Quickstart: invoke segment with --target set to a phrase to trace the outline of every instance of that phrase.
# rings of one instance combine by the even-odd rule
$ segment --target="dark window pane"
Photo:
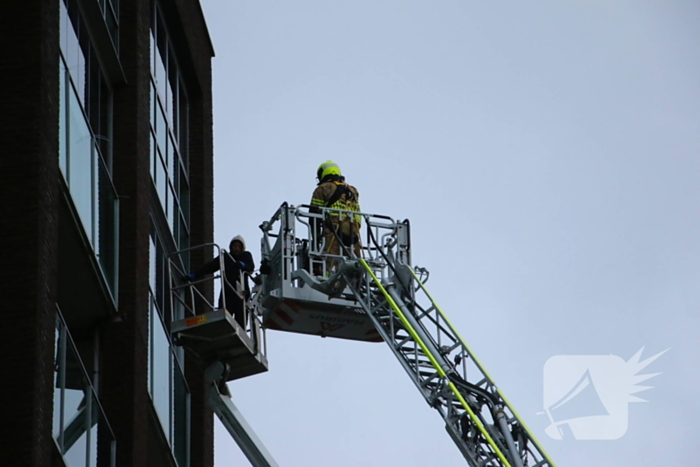
[[[158,153],[156,139],[155,141],[155,136],[152,129],[150,136],[150,171],[155,185],[156,181],[156,163],[159,163]]]
[[[118,32],[117,19],[111,8],[108,7],[105,16],[105,20],[106,24],[111,36],[113,44],[118,53]]]
[[[68,165],[66,141],[68,131],[66,117],[67,108],[66,101],[66,72],[63,60],[61,58],[59,68],[59,148],[59,165],[66,179],[68,178]]]
[[[65,26],[65,47],[63,51],[68,70],[75,84],[78,94],[79,99],[82,103],[84,99],[85,88],[86,58],[81,46],[79,39],[80,22],[76,14],[70,9],[68,17]]]
[[[77,98],[74,92],[69,92],[69,136],[68,140],[69,176],[69,183],[71,194],[88,236],[92,242],[92,225],[93,219],[92,206],[93,174],[92,159],[92,144],[90,131]]]
[[[166,98],[166,89],[168,80],[167,71],[167,55],[168,51],[167,42],[167,38],[162,21],[158,21],[156,31],[156,46],[157,51],[155,55],[155,74],[154,76],[158,93],[162,99]]]
[[[155,31],[152,27],[150,36],[150,69],[152,77],[155,79],[156,73],[156,44],[154,34],[155,36]]]
[[[156,131],[157,141],[162,154],[167,154],[167,128],[166,124],[165,115],[161,105],[157,103],[156,106]]]
[[[178,137],[180,153],[185,170],[188,170],[189,144],[188,138],[189,110],[188,102],[182,80],[180,80],[180,92],[178,112]]]
[[[177,170],[179,163],[179,156],[175,141],[170,132],[168,134],[168,139],[169,143],[168,147],[170,153],[168,159],[168,170],[169,176],[173,182],[174,186],[177,187]]]
[[[171,357],[170,344],[168,339],[162,322],[158,313],[154,311],[151,315],[152,317],[153,341],[153,354],[152,358],[153,362],[153,391],[152,395],[154,404],[168,441],[171,441],[171,429],[170,431],[172,413],[171,400]]]
[[[169,186],[168,197],[168,204],[167,211],[168,223],[172,232],[173,232],[175,238],[177,238],[177,233],[175,229],[177,223],[177,219],[176,215],[178,211],[178,206],[177,199],[174,194],[173,190],[171,186]]]
[[[116,262],[117,257],[116,245],[118,222],[118,198],[104,164],[98,160],[97,164],[99,168],[99,186],[98,217],[99,221],[97,227],[98,231],[96,235],[99,246],[95,246],[99,261],[105,277],[114,297],[116,298],[116,283],[117,279]]]
[[[189,185],[186,177],[184,171],[180,171],[178,190],[179,194],[180,206],[181,211],[186,223],[189,225]]]
[[[167,177],[164,164],[160,155],[160,151],[158,151],[158,160],[156,163],[156,185],[158,194],[162,203],[164,209],[166,208],[167,184]]]
[[[178,227],[179,239],[178,244],[180,249],[185,249],[189,247],[189,231],[188,226],[182,216],[179,216],[179,229]],[[183,261],[187,261],[189,255],[182,255]]]
[[[156,263],[157,259],[156,254],[156,246],[154,242],[153,236],[150,236],[149,249],[149,283],[151,291],[155,294],[156,286]]]

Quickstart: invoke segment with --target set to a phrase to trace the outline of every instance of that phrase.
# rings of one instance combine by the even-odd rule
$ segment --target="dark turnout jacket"
[[[236,257],[227,252],[223,254],[225,274],[225,278],[228,283],[226,286],[226,300],[227,304],[235,303],[235,289],[240,279],[240,270],[250,274],[256,269],[252,255],[249,251],[244,251]],[[211,261],[207,263],[193,273],[196,279],[204,275],[214,273],[220,269],[220,257],[218,256]],[[250,290],[248,280],[248,276],[244,274],[244,287],[246,299],[250,296]]]

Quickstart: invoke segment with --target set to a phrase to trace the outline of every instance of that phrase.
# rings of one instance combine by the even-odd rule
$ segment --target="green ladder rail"
[[[415,269],[399,263],[392,254],[384,256],[395,273],[382,281],[367,260],[358,259],[364,274],[347,280],[348,285],[384,340],[389,346],[430,406],[438,411],[446,423],[446,429],[462,454],[472,467],[556,467],[541,446],[464,342],[426,288]],[[417,295],[427,300],[427,305],[420,305]],[[349,272],[355,268],[344,268]]]
[[[545,450],[540,444],[522,419],[518,414],[501,390],[496,386],[493,380],[486,370],[468,346],[429,292],[419,277],[414,268],[408,267],[417,285],[425,294],[431,303],[431,310],[434,310],[442,321],[446,324],[451,334],[451,338],[457,340],[461,345],[465,353],[465,357],[469,356],[474,364],[482,375],[481,382],[482,389],[495,394],[503,401],[503,404],[509,413],[507,420],[510,420],[513,425],[517,424],[527,435],[526,439],[533,444],[534,449],[537,453],[532,452],[532,459],[535,460],[541,458],[540,462],[533,465],[548,465],[552,467],[556,467],[555,463],[550,460]]]

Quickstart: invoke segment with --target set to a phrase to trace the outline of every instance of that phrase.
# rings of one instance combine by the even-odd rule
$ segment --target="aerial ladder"
[[[429,405],[443,417],[446,430],[470,467],[556,467],[546,453],[427,290],[428,270],[411,264],[410,223],[381,215],[351,212],[284,203],[270,219],[261,224],[261,273],[247,306],[251,319],[249,346],[244,342],[234,351],[229,351],[230,341],[211,353],[211,345],[202,343],[214,337],[196,329],[210,319],[196,313],[172,326],[174,339],[212,365],[214,388],[217,380],[229,380],[267,370],[264,346],[256,345],[255,331],[263,336],[266,329],[369,342],[385,342]],[[345,214],[361,216],[361,250],[358,256],[352,247],[344,247],[338,255],[327,254],[324,238],[318,233],[332,225],[329,221],[331,214]],[[216,321],[227,313],[213,307],[205,315]],[[253,450],[261,450],[258,438],[252,441],[237,441]],[[254,465],[267,465],[257,457],[247,456]]]
[[[269,221],[263,222],[262,257],[267,269],[257,303],[266,328],[331,337],[387,343],[427,403],[443,417],[447,432],[471,467],[555,467],[553,463],[425,287],[429,274],[426,269],[412,266],[411,256],[410,223],[385,216],[362,213],[361,257],[356,257],[350,246],[335,256],[325,253],[324,241],[318,233],[323,228],[329,228],[331,214],[354,215],[358,213],[306,206],[297,207],[283,204]]]

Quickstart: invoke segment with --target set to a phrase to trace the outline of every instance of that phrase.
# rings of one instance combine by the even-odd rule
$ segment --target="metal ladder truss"
[[[468,347],[427,290],[419,274],[426,271],[399,264],[392,259],[390,264],[397,272],[388,279],[380,280],[371,266],[364,260],[358,260],[366,273],[359,282],[348,281],[349,286],[359,285],[353,289],[363,307],[372,318],[375,325],[430,406],[437,410],[445,421],[447,431],[471,466],[511,466],[515,467],[536,466],[555,466],[530,431]],[[400,276],[411,278],[408,282],[401,282]]]

